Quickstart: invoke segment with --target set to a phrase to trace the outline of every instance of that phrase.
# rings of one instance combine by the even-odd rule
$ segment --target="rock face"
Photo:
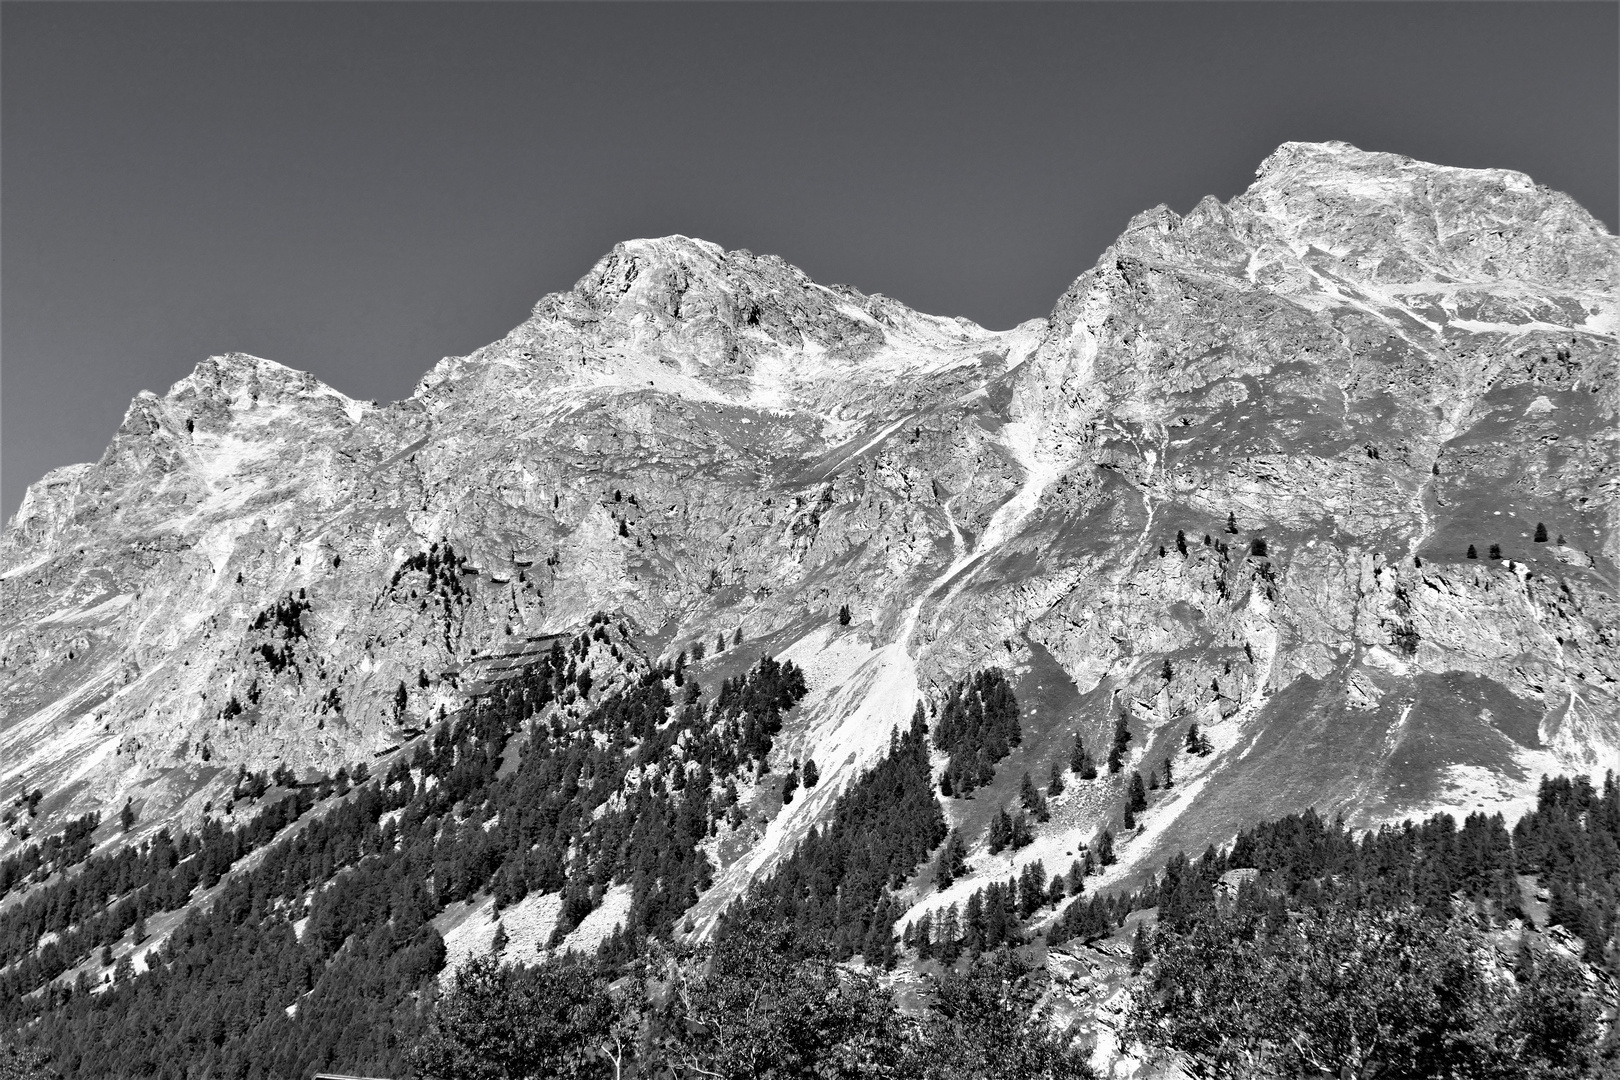
[[[238,353],[206,360],[163,396],[138,396],[101,461],[54,471],[32,487],[0,542],[0,798],[41,787],[46,817],[134,802],[145,821],[196,817],[246,767],[330,770],[395,745],[470,694],[503,654],[607,610],[628,618],[666,653],[739,627],[753,647],[796,658],[813,688],[776,752],[823,762],[824,785],[779,814],[703,903],[712,911],[803,833],[915,705],[970,669],[998,664],[1015,675],[1030,734],[1002,771],[1045,776],[1080,732],[1097,750],[1122,711],[1134,734],[1126,771],[1055,799],[1053,822],[1017,859],[1054,859],[1117,818],[1123,778],[1175,755],[1176,786],[1154,800],[1116,875],[1172,845],[1201,849],[1247,820],[1315,805],[1370,823],[1433,808],[1506,808],[1532,793],[1539,772],[1620,767],[1620,396],[1616,342],[1620,244],[1573,201],[1516,173],[1445,168],[1335,143],[1283,145],[1233,201],[1145,212],[1059,300],[1050,317],[1000,333],[811,280],[784,262],[681,237],[623,243],[499,342],[431,369],[409,399],[384,406],[349,400],[308,375]],[[953,801],[950,814],[970,831],[996,807]],[[1212,751],[1178,754],[1196,721]]]

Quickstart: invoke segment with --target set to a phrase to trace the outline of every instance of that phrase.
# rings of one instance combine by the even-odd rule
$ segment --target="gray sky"
[[[1003,328],[1044,313],[1136,213],[1162,202],[1183,213],[1205,194],[1236,195],[1281,141],[1336,139],[1455,166],[1515,168],[1571,195],[1616,228],[1619,6],[1612,3],[641,5],[421,3],[5,3],[0,9],[0,271],[4,515],[47,468],[98,457],[136,391],[165,389],[207,355],[239,349],[307,370],[356,398],[397,399],[441,356],[469,352],[519,323],[540,295],[568,287],[618,240],[679,232],[786,258],[818,279],[891,295],[916,308]]]

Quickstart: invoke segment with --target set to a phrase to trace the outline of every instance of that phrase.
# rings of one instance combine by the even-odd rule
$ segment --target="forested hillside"
[[[265,806],[249,825],[205,828],[86,859],[70,839],[44,844],[10,873],[19,881],[55,865],[56,874],[0,913],[0,1017],[13,1040],[40,1051],[61,1076],[305,1078],[317,1069],[397,1077],[827,1075],[1074,1077],[1089,1075],[1090,1044],[1052,1019],[1065,991],[1047,976],[1050,958],[1119,938],[1131,923],[1132,1002],[1121,1033],[1137,1055],[1223,1074],[1571,1077],[1590,1075],[1614,1061],[1610,982],[1620,890],[1620,784],[1545,779],[1537,808],[1510,828],[1500,816],[1436,817],[1358,834],[1310,812],[1256,825],[1195,859],[1179,854],[1134,892],[1087,890],[1114,858],[1107,829],[1063,868],[1028,860],[1017,873],[898,927],[900,914],[1038,827],[1046,798],[1026,774],[1016,790],[997,783],[997,764],[1018,739],[1018,704],[1001,671],[974,672],[891,732],[887,753],[843,789],[826,820],[722,919],[709,945],[684,933],[680,920],[712,882],[719,839],[745,817],[817,783],[814,763],[773,759],[774,738],[809,687],[796,666],[764,656],[705,692],[686,661],[637,662],[626,626],[599,616],[581,635],[538,651],[463,713],[445,719],[375,771],[357,765],[320,784],[299,786],[288,776],[240,778],[238,797]],[[630,892],[626,917],[591,954],[475,955],[451,976],[437,920],[454,904],[487,895],[499,911],[538,893],[561,897],[549,945],[560,945],[615,886]],[[946,809],[975,789],[1017,791],[1018,817],[997,811],[986,839],[948,828]],[[582,659],[591,649],[611,649],[625,664],[616,683],[592,686]],[[1046,790],[1099,781],[1087,755],[1076,753],[1070,780],[1053,773]],[[142,953],[149,921],[185,915]],[[1126,816],[1141,792],[1127,784]]]

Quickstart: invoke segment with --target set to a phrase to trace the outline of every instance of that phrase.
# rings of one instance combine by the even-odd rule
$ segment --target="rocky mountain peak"
[[[1115,885],[1167,848],[1225,843],[1241,825],[1307,807],[1370,824],[1447,808],[1513,809],[1542,773],[1619,767],[1620,455],[1613,281],[1618,243],[1575,204],[1512,173],[1444,168],[1337,144],[1287,144],[1242,196],[1141,214],[1042,320],[1001,333],[811,279],[785,262],[680,236],[624,242],[494,344],[436,365],[409,400],[374,410],[284,366],[236,353],[207,360],[163,396],[140,395],[102,461],[55,472],[34,487],[0,541],[0,801],[40,789],[38,830],[133,800],[143,827],[252,809],[233,795],[240,769],[332,772],[353,761],[407,772],[424,729],[528,678],[540,656],[572,641],[542,721],[577,731],[616,685],[684,652],[709,695],[765,656],[793,659],[809,690],[738,782],[734,811],[696,831],[716,874],[691,916],[700,929],[796,846],[914,714],[983,669],[1001,668],[1023,730],[967,800],[943,795],[972,871],[948,889],[925,877],[903,884],[895,902],[921,913],[1042,859],[1057,867],[1112,828],[1121,858],[1096,887]],[[1052,815],[1016,853],[985,846],[994,817],[1068,762],[1077,742],[1101,757],[1112,739],[1120,769],[1049,789]],[[821,782],[789,804],[782,779],[813,758]],[[1119,815],[1132,778],[1164,777],[1128,820]],[[649,766],[676,791],[674,752]]]
[[[1362,151],[1346,143],[1286,143],[1260,165],[1255,183],[1234,201],[1234,209],[1265,223],[1272,235],[1302,255],[1313,250],[1360,279],[1404,286],[1430,279],[1442,283],[1518,280],[1613,291],[1620,282],[1620,251],[1601,223],[1566,195],[1541,186],[1522,173],[1500,169],[1469,169],[1435,165],[1395,154]]]
[[[200,362],[190,374],[173,385],[165,396],[170,402],[207,401],[239,408],[282,404],[319,398],[333,399],[341,404],[351,402],[348,398],[307,372],[297,370],[274,361],[238,352],[231,352],[210,357]]]

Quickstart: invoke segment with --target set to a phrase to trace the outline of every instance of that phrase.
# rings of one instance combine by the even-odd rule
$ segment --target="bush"
[[[504,1080],[509,1077],[564,1078],[611,1075],[595,1053],[596,1043],[610,1032],[616,1012],[603,980],[591,965],[548,963],[535,968],[503,966],[488,953],[473,958],[456,971],[451,992],[436,1006],[427,1033],[410,1053],[410,1065],[423,1080]]]
[[[1486,962],[1490,944],[1465,917],[1435,918],[1413,908],[1387,910],[1311,909],[1280,914],[1251,892],[1250,902],[1216,907],[1177,927],[1161,921],[1150,942],[1156,962],[1150,982],[1131,995],[1125,1036],[1148,1047],[1185,1053],[1204,1071],[1217,1075],[1283,1075],[1569,1077],[1587,1075],[1596,1017],[1568,973],[1569,962],[1547,960],[1516,988]]]

